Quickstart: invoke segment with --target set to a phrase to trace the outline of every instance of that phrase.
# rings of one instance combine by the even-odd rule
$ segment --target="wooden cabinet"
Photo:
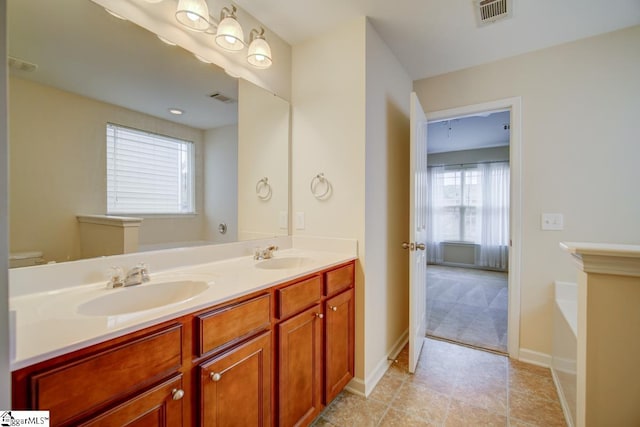
[[[353,378],[354,372],[354,281],[354,264],[350,263],[319,275],[277,289],[278,315],[281,320],[276,326],[278,342],[277,362],[278,368],[278,426],[283,427],[309,425],[321,411],[346,385]]]
[[[317,305],[291,318],[278,324],[278,383],[279,396],[278,426],[283,427],[309,424],[322,410],[322,370],[323,317],[321,304]]]
[[[199,370],[200,405],[199,412],[200,425],[206,427],[247,426],[268,426],[271,422],[271,332],[266,332],[258,337],[200,365]]]
[[[79,427],[111,427],[116,426],[139,427],[170,427],[183,425],[183,413],[184,391],[182,387],[182,375],[170,379],[135,396],[98,416],[79,424]]]
[[[354,315],[354,292],[352,288],[338,295],[327,300],[325,304],[325,371],[325,379],[324,402],[326,404],[333,400],[354,376],[354,344],[355,340]]]
[[[308,426],[321,411],[344,387],[354,375],[354,263],[351,262],[167,321],[163,323],[41,362],[12,373],[12,409],[49,409],[52,426],[186,426],[199,425],[207,427],[240,426]]]

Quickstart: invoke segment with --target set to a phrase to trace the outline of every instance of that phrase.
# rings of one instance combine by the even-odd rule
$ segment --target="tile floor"
[[[507,349],[508,286],[507,273],[474,269],[434,265],[429,265],[427,272],[427,299],[426,303],[427,325],[427,334],[433,336],[505,353]]]
[[[565,426],[564,418],[549,369],[511,360],[507,357],[438,340],[426,339],[415,375],[407,374],[408,352],[406,346],[398,358],[398,363],[391,366],[368,398],[363,397],[344,391],[331,403],[315,421],[313,425],[318,427],[327,426],[345,427],[386,426],[410,427],[415,426],[470,427],[483,426],[542,427]]]

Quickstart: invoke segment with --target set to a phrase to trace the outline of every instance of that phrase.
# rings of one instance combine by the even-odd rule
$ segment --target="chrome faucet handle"
[[[269,259],[273,257],[273,251],[277,250],[278,248],[277,246],[273,245],[271,245],[264,249],[263,254],[263,258],[265,259]]]
[[[114,266],[109,269],[109,273],[110,278],[107,284],[107,288],[118,288],[124,286],[125,282],[123,270],[119,267]]]
[[[132,286],[141,284],[150,280],[148,269],[144,263],[139,263],[128,271],[124,279],[124,287]]]
[[[142,282],[148,282],[150,279],[149,271],[148,266],[144,263],[140,263],[135,266],[139,269],[139,270]]]

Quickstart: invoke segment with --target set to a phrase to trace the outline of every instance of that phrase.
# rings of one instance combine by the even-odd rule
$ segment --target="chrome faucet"
[[[132,286],[141,284],[149,281],[150,279],[148,268],[144,263],[140,263],[129,270],[123,278],[123,269],[114,266],[112,269],[111,277],[107,285],[108,288],[115,288]]]
[[[256,248],[254,254],[254,260],[258,260],[271,259],[273,256],[273,252],[279,248],[275,245],[271,245],[263,249],[259,248]]]

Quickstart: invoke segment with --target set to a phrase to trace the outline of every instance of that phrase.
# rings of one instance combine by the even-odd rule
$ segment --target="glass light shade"
[[[249,46],[247,60],[249,63],[255,67],[263,69],[269,68],[272,64],[271,50],[269,45],[265,39],[263,38],[256,37]]]
[[[205,0],[179,0],[178,6],[175,15],[177,21],[188,28],[195,31],[206,31],[209,27],[209,14],[208,7]]]
[[[229,51],[238,51],[244,49],[244,36],[242,28],[237,20],[233,17],[227,16],[219,23],[215,39],[217,44],[222,48]]]

